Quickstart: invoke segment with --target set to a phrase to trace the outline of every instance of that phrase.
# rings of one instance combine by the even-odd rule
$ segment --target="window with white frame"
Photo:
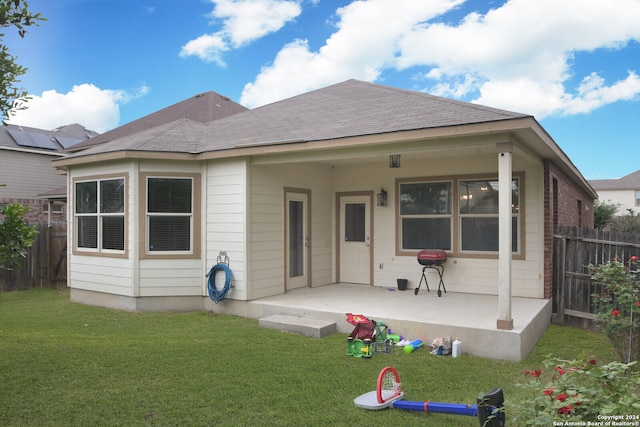
[[[80,250],[94,250],[98,252],[122,252],[125,248],[125,177],[109,178],[80,181],[75,181],[75,205],[74,210],[75,224],[76,248]]]
[[[412,181],[403,179],[399,184],[399,249],[402,253],[425,249],[442,249],[459,254],[495,254],[498,250],[499,205],[498,200],[498,180],[494,178],[485,179],[470,177],[459,177],[444,181]],[[520,174],[512,180],[512,252],[520,253],[520,236],[521,216],[520,203],[522,179]]]
[[[640,206],[640,190],[636,190],[635,195],[635,200],[636,206]]]
[[[146,211],[147,249],[148,253],[189,253],[193,251],[194,203],[194,179],[189,177],[165,177],[147,176],[147,190]]]

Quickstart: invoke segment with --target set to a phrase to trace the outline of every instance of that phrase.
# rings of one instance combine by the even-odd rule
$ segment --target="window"
[[[498,231],[499,225],[498,180],[492,177],[485,179],[473,177],[457,177],[450,180],[430,181],[423,182],[404,180],[399,181],[398,227],[399,237],[399,251],[413,252],[424,249],[442,249],[459,254],[466,253],[470,254],[497,253],[499,246]],[[512,251],[519,254],[521,216],[520,205],[522,174],[517,175],[512,181]]]
[[[125,221],[125,209],[124,205],[125,195],[125,178],[101,179],[75,182],[75,208],[74,212],[76,233],[76,249],[95,250],[99,252],[118,251],[124,251]]]
[[[402,249],[410,250],[432,248],[451,250],[452,198],[452,182],[434,182],[406,183],[400,184],[400,201],[401,241]]]
[[[354,242],[365,242],[365,237],[366,233],[365,226],[365,219],[366,215],[365,208],[366,207],[365,203],[347,203],[345,206],[345,241]]]
[[[635,195],[635,200],[636,206],[640,206],[640,190],[636,190]]]
[[[152,253],[166,252],[181,253],[193,251],[193,243],[192,239],[194,227],[194,178],[162,177],[147,177],[147,200],[146,206],[147,228],[147,252]]]
[[[51,212],[54,213],[61,213],[63,212],[63,208],[64,204],[54,202],[50,205],[52,206]],[[44,202],[42,206],[42,210],[46,213],[49,212],[49,202]]]
[[[460,251],[497,252],[499,248],[498,231],[499,226],[498,215],[499,206],[498,201],[498,180],[460,180],[458,189],[459,197],[460,239]],[[518,252],[518,222],[519,202],[518,179],[513,179],[512,184],[512,252]]]

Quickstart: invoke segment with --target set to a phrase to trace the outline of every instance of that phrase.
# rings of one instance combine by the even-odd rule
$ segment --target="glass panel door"
[[[304,202],[296,200],[289,200],[289,278],[304,276],[304,256],[305,252],[304,241]]]
[[[372,234],[371,223],[371,195],[341,195],[339,206],[339,216],[340,220],[339,231],[340,240],[338,244],[339,258],[339,275],[338,280],[345,283],[372,284],[372,268],[371,259],[372,243],[371,238]]]
[[[285,281],[285,290],[295,289],[301,287],[309,286],[309,257],[310,243],[309,228],[310,220],[309,205],[310,193],[301,190],[297,191],[285,191],[285,270],[286,274]]]

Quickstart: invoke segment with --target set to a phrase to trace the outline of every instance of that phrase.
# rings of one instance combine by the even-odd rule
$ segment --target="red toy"
[[[371,357],[373,353],[375,343],[385,343],[384,349],[385,353],[388,348],[392,349],[394,344],[392,339],[387,337],[387,325],[382,322],[377,322],[362,315],[355,315],[347,312],[347,321],[351,324],[355,326],[353,330],[347,339],[347,347],[346,354],[355,357]]]

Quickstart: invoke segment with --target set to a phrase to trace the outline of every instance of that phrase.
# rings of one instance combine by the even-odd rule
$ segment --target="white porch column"
[[[512,276],[511,272],[512,248],[512,143],[502,143],[498,145],[498,170],[499,192],[499,260],[498,267],[499,271],[498,276],[498,309],[499,315],[497,321],[497,329],[509,330],[513,329],[513,320],[511,314],[511,303],[512,285],[511,280]]]

